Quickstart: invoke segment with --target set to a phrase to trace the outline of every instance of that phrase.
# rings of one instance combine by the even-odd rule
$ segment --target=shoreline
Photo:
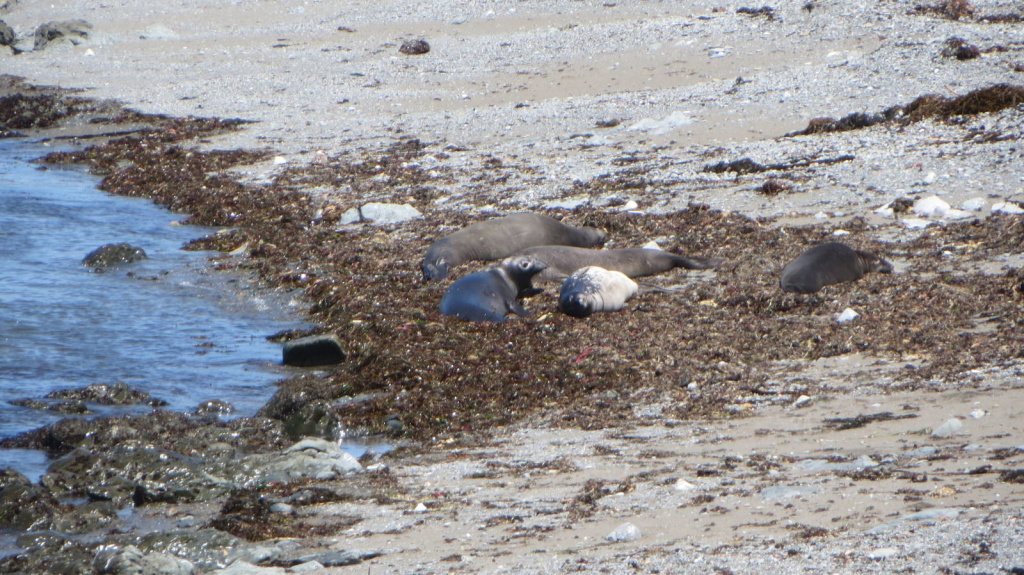
[[[144,500],[133,513],[170,530],[191,516],[192,531],[215,527],[253,538],[244,559],[271,570],[323,552],[361,550],[361,563],[325,572],[680,572],[842,572],[1007,569],[1024,564],[1020,479],[1021,322],[1022,216],[992,212],[992,206],[1024,197],[1019,169],[1020,104],[990,113],[784,138],[816,117],[878,112],[929,93],[959,97],[1001,82],[1024,83],[1011,65],[1023,50],[1012,38],[1013,26],[921,16],[898,6],[780,7],[774,19],[750,17],[704,3],[681,11],[626,1],[588,13],[572,2],[480,14],[428,2],[425,24],[364,13],[334,14],[318,2],[299,13],[264,5],[277,23],[242,21],[230,46],[225,15],[243,7],[199,6],[190,18],[212,17],[189,34],[154,41],[131,39],[147,18],[98,20],[113,42],[28,55],[40,78],[69,71],[73,55],[100,79],[85,96],[115,96],[132,106],[180,116],[199,111],[260,121],[223,134],[230,121],[159,118],[157,133],[117,134],[131,140],[78,156],[107,173],[106,187],[190,211],[193,221],[232,227],[195,245],[237,254],[216,261],[260,274],[270,284],[305,292],[316,331],[335,332],[351,349],[348,361],[326,374],[292,378],[244,429],[205,428],[189,455],[219,466],[227,454],[210,438],[231,430],[233,455],[276,456],[301,434],[380,433],[399,414],[402,449],[363,461],[364,473],[240,488],[208,499]],[[622,312],[576,321],[557,314],[549,292],[529,301],[533,319],[481,327],[437,316],[443,286],[420,282],[418,260],[431,240],[491,214],[534,209],[609,231],[611,247],[636,247],[653,239],[670,252],[729,260],[720,271],[653,278],[667,293],[645,294]],[[834,238],[888,255],[897,271],[800,298],[779,293],[776,273],[806,245]],[[911,214],[897,218],[874,211],[891,200],[939,195],[955,209],[978,197],[983,208],[957,220]],[[345,213],[370,201],[415,205],[424,217],[399,224],[344,223]],[[150,66],[177,63],[174,49],[199,50],[198,76],[171,87]],[[943,59],[940,46],[955,33],[980,46],[1006,48],[967,63]],[[337,79],[300,92],[294,83],[275,83],[273,69],[323,80],[327,61],[337,66]],[[398,56],[395,39],[422,35],[432,41],[428,59]],[[766,171],[713,173],[705,168],[746,159]],[[605,540],[626,522],[640,529],[637,540]],[[210,75],[239,79],[230,90],[201,88]],[[189,422],[163,414],[157,426],[181,430]],[[849,325],[833,321],[848,306],[862,315]],[[34,6],[18,12],[21,26],[46,11]],[[136,62],[138,78],[127,78],[117,62]],[[564,59],[553,61],[540,46],[562,46]],[[138,438],[169,449],[165,436],[141,434]],[[790,186],[773,196],[762,192],[771,180]],[[954,418],[962,426],[949,436],[935,433]],[[188,556],[205,573],[229,560],[202,562]],[[997,14],[1005,5],[990,1],[978,11]],[[43,544],[25,556],[54,558]],[[871,34],[845,33],[851,19]],[[260,561],[252,544],[275,549]],[[51,433],[71,448],[73,432]],[[609,45],[586,43],[611,34]],[[87,15],[105,11],[83,2]]]

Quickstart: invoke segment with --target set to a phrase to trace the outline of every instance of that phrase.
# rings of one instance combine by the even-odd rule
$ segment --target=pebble
[[[614,542],[628,542],[638,540],[642,535],[640,529],[632,523],[624,523],[617,528],[605,537],[606,540]]]
[[[986,200],[983,198],[973,198],[968,200],[967,200],[961,204],[961,209],[967,211],[983,211],[986,205]]]
[[[805,395],[801,395],[794,401],[793,406],[795,408],[800,408],[808,406],[813,400],[810,396]]]
[[[656,250],[663,250],[660,246],[656,241],[652,240],[642,246],[643,249]]]
[[[698,487],[685,479],[679,478],[673,486],[676,491],[684,492],[693,490]]]
[[[934,438],[948,438],[958,434],[963,430],[963,424],[961,420],[957,418],[952,418],[934,429],[931,434]]]
[[[843,312],[837,315],[836,320],[839,323],[844,323],[852,321],[860,316],[860,314],[851,308],[846,308]]]

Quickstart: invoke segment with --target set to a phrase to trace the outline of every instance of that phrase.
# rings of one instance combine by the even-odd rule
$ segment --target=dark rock
[[[335,436],[335,431],[341,427],[341,423],[327,402],[316,401],[302,405],[285,419],[283,429],[287,437],[294,439],[305,437],[314,437],[329,438]]]
[[[76,507],[68,513],[62,515],[54,519],[53,529],[61,533],[74,534],[82,534],[109,527],[117,521],[117,508],[112,501],[93,500]]]
[[[425,40],[419,39],[415,39],[411,40],[407,40],[402,43],[399,49],[400,53],[407,55],[420,55],[428,53],[430,50],[430,46]]]
[[[981,55],[981,50],[976,46],[970,44],[961,38],[957,37],[952,37],[946,40],[942,55],[949,58],[954,58],[961,61],[979,58]]]
[[[154,407],[162,407],[168,405],[166,401],[153,398],[149,393],[132,389],[126,384],[121,381],[112,385],[106,384],[94,384],[83,388],[54,391],[44,396],[48,399],[74,400],[76,401],[91,402],[103,405],[115,405],[120,406],[144,404]]]
[[[34,545],[24,552],[9,556],[0,560],[0,573],[50,574],[69,575],[95,575],[92,565],[93,551],[86,546],[56,534],[51,533],[44,537],[34,537]],[[20,537],[18,543],[24,547],[26,537]]]
[[[16,42],[16,35],[14,31],[7,23],[0,19],[0,45],[13,47]]]
[[[83,265],[96,268],[105,268],[123,264],[135,262],[147,258],[146,253],[140,248],[136,248],[126,243],[118,244],[107,244],[100,247],[86,255],[82,262]]]
[[[74,414],[78,415],[91,413],[85,403],[78,400],[50,402],[44,400],[27,398],[23,399],[10,400],[9,404],[17,406],[42,411],[51,411],[64,414]]]
[[[230,404],[221,400],[209,400],[199,404],[193,411],[194,414],[199,415],[215,415],[220,416],[227,415],[234,412],[235,408]]]
[[[305,563],[311,561],[317,561],[325,567],[334,567],[351,565],[383,555],[380,551],[347,550],[341,552],[331,551],[299,558],[294,561],[294,565]]]
[[[41,50],[53,42],[62,39],[66,39],[76,45],[88,38],[91,33],[93,26],[84,20],[78,19],[73,20],[61,21],[53,21],[42,24],[35,30],[34,50]]]
[[[325,334],[301,338],[285,343],[283,347],[283,363],[287,365],[304,367],[337,364],[344,360],[346,356],[339,338],[332,334]]]
[[[33,484],[24,476],[12,469],[2,469],[0,473],[0,528],[29,531],[48,529],[52,527],[54,518],[63,508],[52,494],[39,485]]]

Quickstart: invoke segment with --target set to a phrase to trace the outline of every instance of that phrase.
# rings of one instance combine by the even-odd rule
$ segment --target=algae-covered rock
[[[106,268],[139,261],[148,257],[143,249],[134,247],[127,243],[120,243],[118,244],[106,244],[94,250],[85,256],[82,262],[84,266],[95,268]]]
[[[48,529],[52,527],[55,516],[63,510],[56,498],[42,486],[34,484],[23,475],[12,469],[0,469],[0,529],[9,529],[25,531]]]

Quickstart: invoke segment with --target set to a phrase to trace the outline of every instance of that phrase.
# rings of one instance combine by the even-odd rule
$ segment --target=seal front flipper
[[[516,301],[513,301],[508,303],[508,311],[512,312],[522,317],[528,317],[533,314]]]

